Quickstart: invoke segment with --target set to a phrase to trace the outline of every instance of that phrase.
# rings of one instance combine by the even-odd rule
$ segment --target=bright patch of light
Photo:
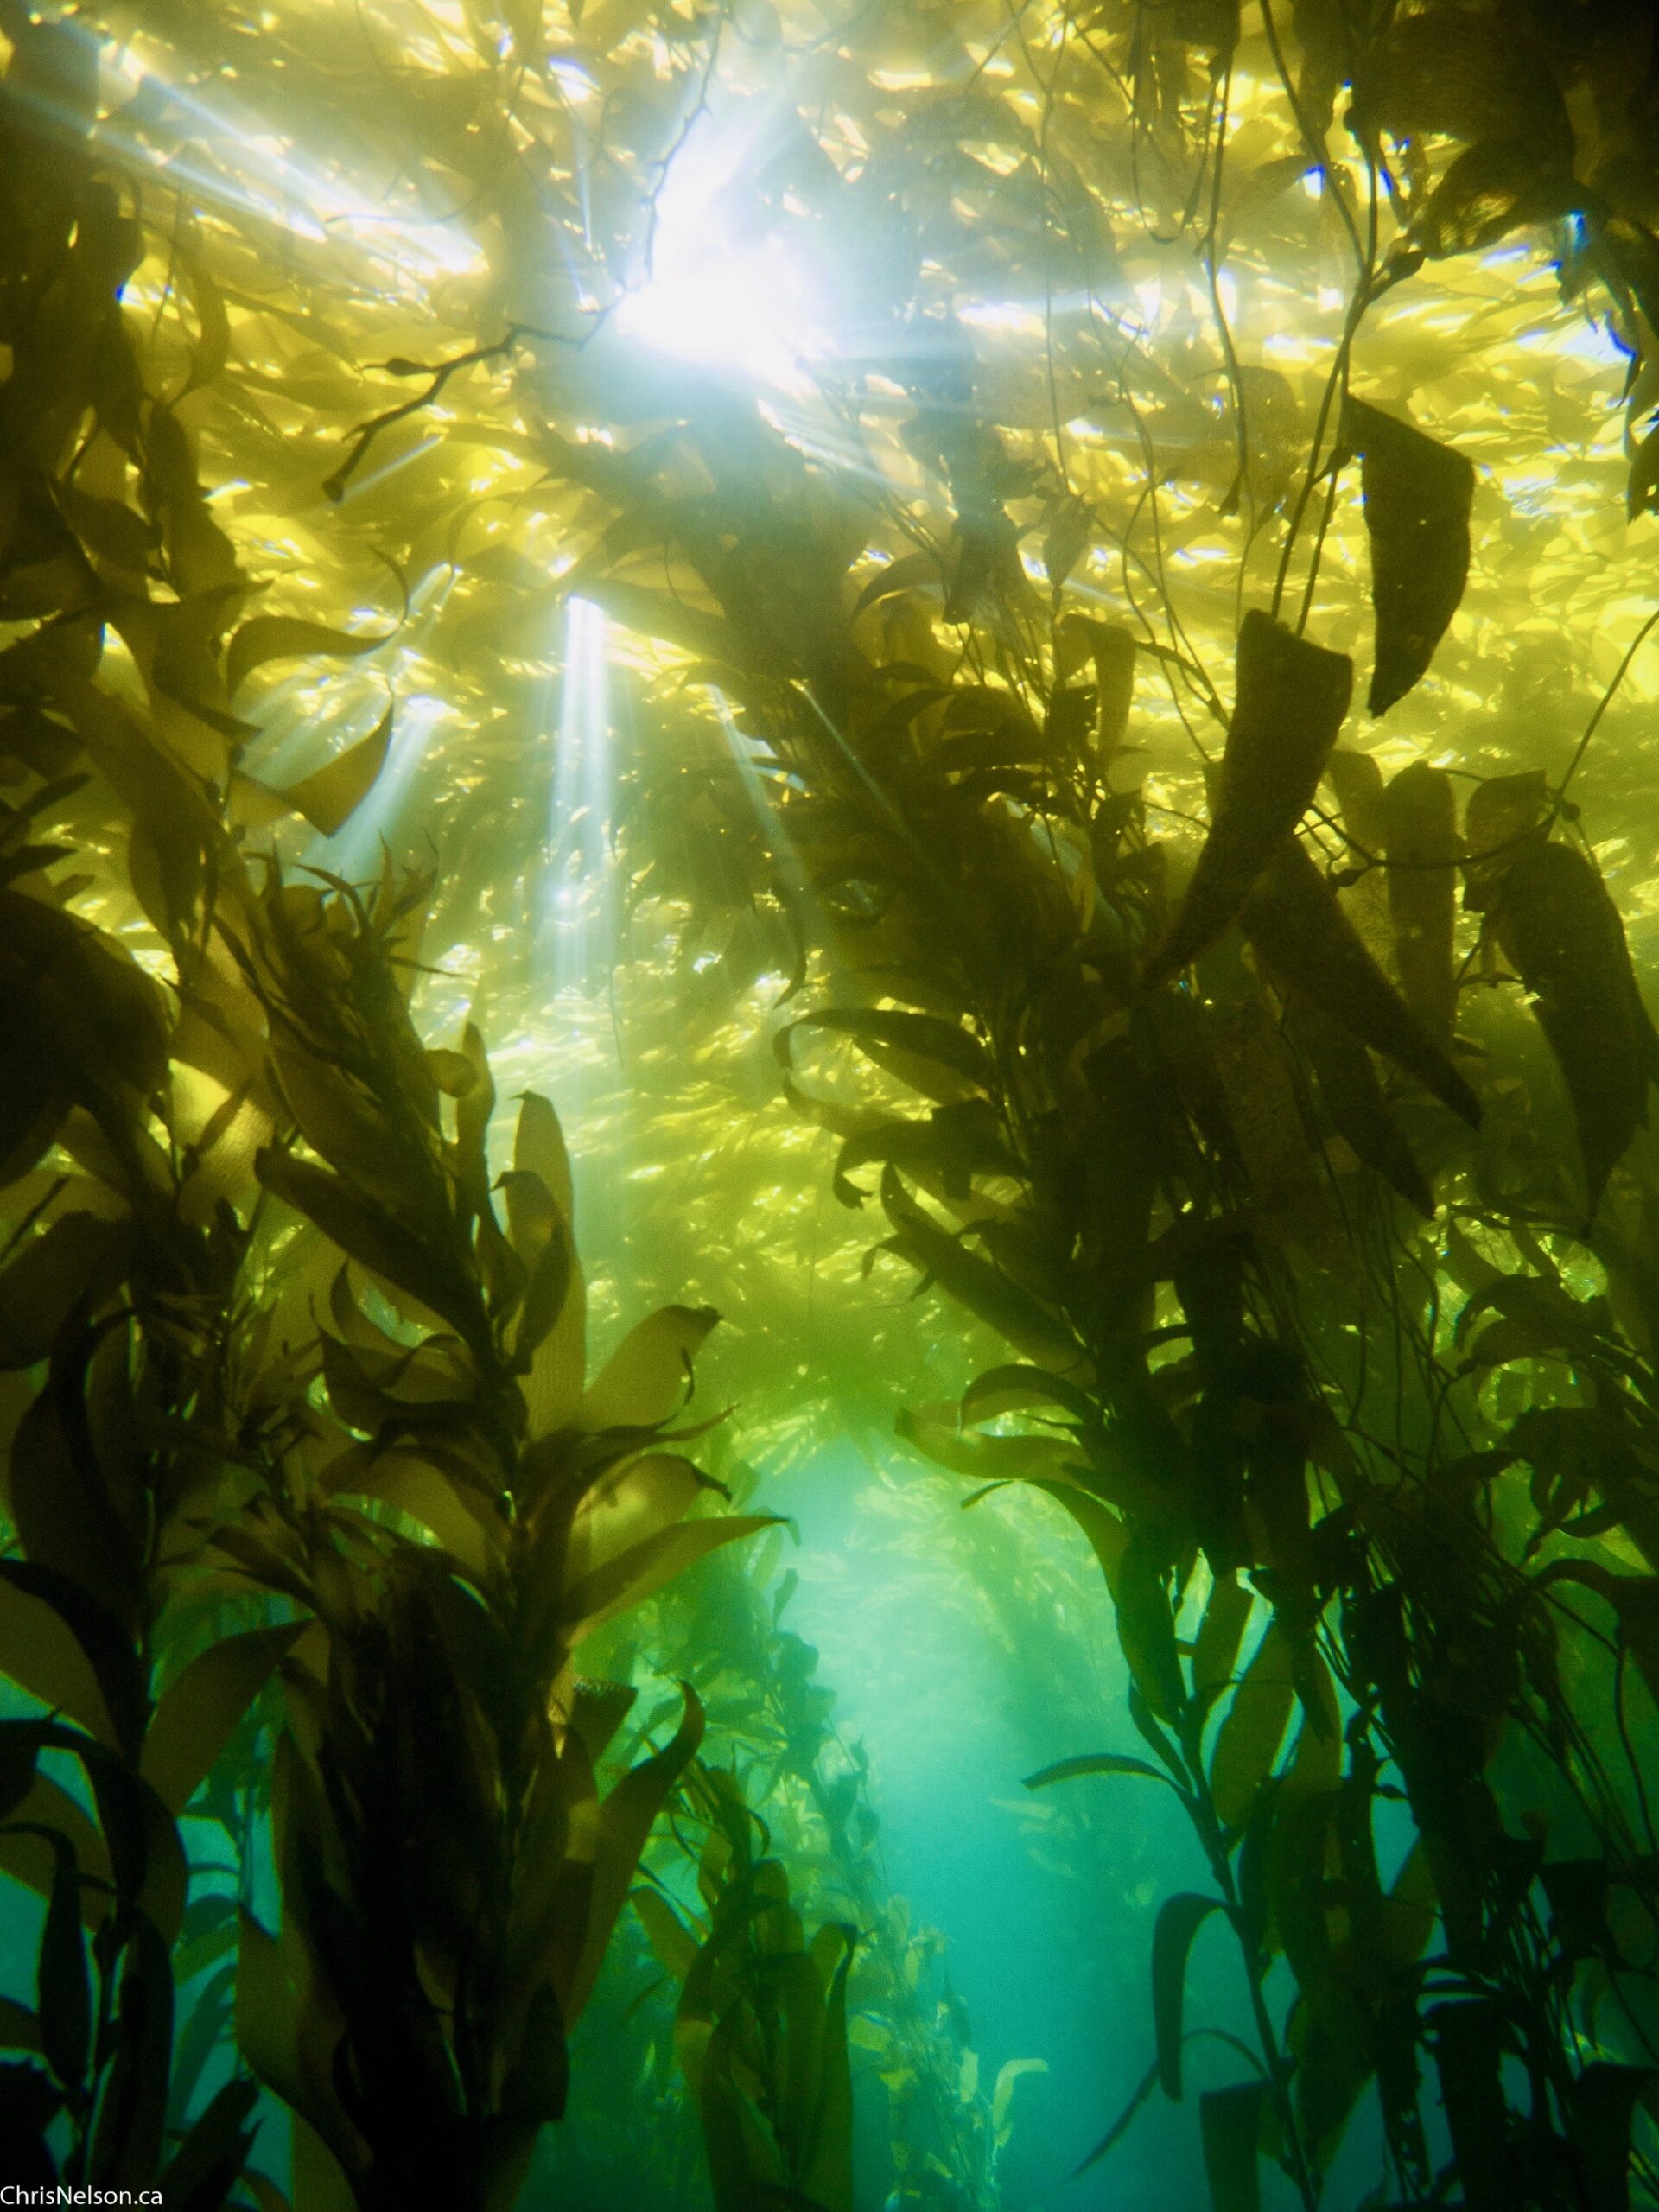
[[[1010,302],[982,302],[966,303],[957,308],[957,321],[968,327],[992,331],[1002,331],[1041,338],[1045,329],[1044,315],[1037,309]]]
[[[1601,365],[1624,367],[1631,359],[1628,346],[1622,346],[1607,323],[1579,314],[1564,319],[1562,327],[1552,327],[1547,335],[1551,350]]]
[[[297,236],[321,245],[344,238],[397,275],[420,279],[474,272],[483,259],[477,244],[457,229],[369,199],[339,176],[302,159],[294,144],[226,96],[214,106],[160,76],[148,57],[142,64],[130,50],[112,54],[108,65],[124,83],[135,85],[174,111],[174,120],[194,125],[201,156],[183,148],[165,154],[134,137],[119,123],[119,111],[99,120],[94,135],[121,156],[156,170],[203,199],[268,219]]]
[[[553,991],[589,992],[607,973],[611,935],[613,876],[607,842],[613,794],[608,672],[608,623],[602,609],[589,601],[573,596],[566,606],[563,678],[548,835],[549,880],[540,918],[541,951],[550,968]]]
[[[803,367],[828,350],[821,301],[804,257],[773,232],[757,229],[741,185],[761,164],[767,121],[763,118],[718,124],[707,115],[695,125],[669,168],[658,200],[647,278],[622,299],[614,318],[618,327],[658,352],[713,369],[735,371],[785,391],[804,391],[808,385]]]
[[[600,89],[594,78],[582,65],[568,59],[555,59],[549,62],[549,71],[569,99],[579,104],[596,96]]]

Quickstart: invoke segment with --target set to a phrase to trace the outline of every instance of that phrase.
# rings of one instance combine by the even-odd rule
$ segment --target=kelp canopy
[[[1620,2212],[1659,2199],[1659,1185],[1643,950],[1659,900],[1650,559],[1659,491],[1659,26],[1643,0],[386,0],[3,4],[0,102],[0,1414],[8,1446],[0,1591],[1,2180],[142,2190],[191,2210],[455,2206],[997,2207],[1022,2060],[983,2088],[959,2008],[874,1850],[880,1795],[785,1615],[787,1518],[836,1439],[861,1443],[896,1529],[929,1463],[957,1481],[950,1521],[905,1522],[929,1599],[978,1608],[1077,1749],[1028,1781],[1069,1815],[1097,1916],[1154,1801],[1185,1834],[1198,1888],[1150,1883],[1131,1986],[1150,2063],[1055,2122],[1054,2202],[1106,2201],[1116,2146],[1150,2098],[1190,2102],[1189,2154],[1158,2202]]]

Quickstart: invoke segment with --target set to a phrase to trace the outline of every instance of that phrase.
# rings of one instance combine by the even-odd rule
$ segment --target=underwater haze
[[[0,2198],[233,2212],[1624,2212],[1659,2205],[1659,17],[1639,0],[0,0]]]

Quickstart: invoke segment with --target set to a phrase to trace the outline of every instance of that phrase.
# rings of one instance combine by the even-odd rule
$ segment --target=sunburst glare
[[[645,278],[623,297],[616,314],[618,327],[659,353],[711,369],[736,372],[781,391],[800,391],[809,388],[806,365],[823,354],[829,344],[822,274],[815,269],[794,226],[787,241],[757,209],[747,186],[763,157],[772,113],[759,103],[756,111],[718,123],[707,114],[695,124],[669,167],[657,200]]]

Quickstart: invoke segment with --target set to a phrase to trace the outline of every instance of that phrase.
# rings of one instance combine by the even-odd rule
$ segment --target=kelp
[[[1147,982],[1162,982],[1206,949],[1236,913],[1312,802],[1348,709],[1352,667],[1348,658],[1296,638],[1254,610],[1239,631],[1236,697],[1217,782],[1213,820],[1170,931],[1148,964]]]
[[[619,739],[630,913],[676,915],[683,995],[639,1088],[707,1066],[709,1010],[774,976],[793,1000],[776,1052],[839,1143],[834,1193],[880,1198],[879,1284],[938,1292],[982,1373],[901,1434],[953,1473],[1028,1483],[1071,1516],[1133,1684],[1107,1745],[1050,1767],[1045,1784],[1177,1791],[1208,1871],[1154,1917],[1147,2031],[1166,2090],[1185,2088],[1189,1952],[1225,1938],[1243,1968],[1255,2046],[1249,2076],[1198,2094],[1213,2202],[1257,2202],[1263,2158],[1306,2205],[1374,2082],[1394,2201],[1603,2205],[1651,2197],[1652,1034],[1613,894],[1633,912],[1637,877],[1584,842],[1619,795],[1567,796],[1593,734],[1545,771],[1473,469],[1520,544],[1547,452],[1565,503],[1601,469],[1572,393],[1539,375],[1529,285],[1540,226],[1560,271],[1559,330],[1611,330],[1630,368],[1624,510],[1652,506],[1658,259],[1643,11],[1105,8],[1012,40],[995,10],[869,10],[791,48],[794,136],[741,166],[746,220],[798,225],[846,276],[868,385],[821,361],[833,435],[626,332],[688,113],[777,74],[794,11],[693,19],[634,6],[0,11],[0,1159],[15,1231],[0,1274],[13,1547],[0,1649],[42,1717],[5,1722],[6,1867],[45,1905],[30,2002],[13,2001],[6,2113],[35,2179],[161,2186],[203,2208],[227,2201],[248,2154],[251,2085],[235,2079],[199,2113],[229,2007],[226,1945],[240,1916],[242,2057],[302,2114],[300,2203],[504,2202],[564,2093],[565,2034],[588,1992],[655,1814],[721,1779],[694,1765],[690,1695],[603,1761],[625,1700],[575,1679],[585,1637],[758,1516],[708,1514],[705,1477],[673,1446],[706,1304],[664,1307],[589,1383],[568,1164],[551,1108],[527,1100],[505,1167],[482,1017],[435,1045],[408,988],[458,944],[521,1010],[545,980],[535,928],[551,809],[574,810],[544,764],[547,633],[575,594],[658,644]],[[837,1937],[812,1948],[729,1792],[696,1991],[721,2188],[843,2197]],[[193,1802],[254,1846],[256,1743],[276,1743],[278,1923],[186,1880],[177,1823]],[[264,857],[413,806],[443,864],[420,885]],[[1627,585],[1593,530],[1522,549],[1528,594],[1567,636]],[[330,149],[283,162],[283,203],[249,169],[268,97]],[[781,1960],[817,2101],[777,2068],[741,2070],[764,2042]],[[1338,744],[1369,601],[1379,764]],[[855,1402],[914,1322],[840,1325]],[[662,1115],[659,1151],[697,1158],[714,1106]],[[655,1215],[659,1268],[719,1222]],[[215,1967],[181,2034],[169,2007],[204,1949]],[[1448,733],[1479,777],[1460,841]]]
[[[656,1891],[642,1891],[639,1902],[659,1955],[683,1983],[675,2027],[675,2044],[703,2127],[716,2212],[736,2212],[763,2202],[817,2206],[824,2212],[852,2212],[852,2100],[846,2017],[848,1974],[858,1934],[853,1927],[828,1924],[808,1940],[791,1901],[787,1874],[777,1859],[756,1853],[753,1815],[724,1775],[700,1773],[690,1800],[709,1825],[698,1878],[707,1923],[692,1935]]]
[[[1498,876],[1492,896],[1492,919],[1500,945],[1516,967],[1559,1064],[1572,1101],[1586,1192],[1586,1220],[1593,1220],[1610,1174],[1646,1118],[1648,1086],[1659,1070],[1654,1029],[1637,988],[1622,922],[1591,861],[1564,842],[1532,843],[1516,851]]]
[[[697,1947],[685,1910],[728,1892],[760,1856],[778,1862],[767,1882],[808,1882],[827,1924],[856,1929],[844,1991],[846,2050],[823,2046],[826,2063],[850,2063],[866,2082],[873,2068],[886,2097],[894,2196],[904,2206],[933,2202],[943,2177],[968,2202],[995,2198],[998,2157],[1012,2133],[1011,2083],[1030,2062],[1010,2062],[992,2088],[970,2088],[978,2066],[962,2012],[935,1993],[950,1987],[942,1935],[912,1922],[906,1901],[886,1890],[880,1852],[880,1826],[866,1754],[842,1734],[834,1694],[823,1679],[817,1650],[787,1625],[799,1578],[792,1567],[779,1580],[765,1549],[722,1552],[651,1604],[647,1639],[658,1663],[693,1684],[709,1714],[709,1736],[672,1828],[651,1846],[632,1902],[677,1998]],[[728,1910],[720,1961],[709,1955],[701,2004],[715,1986],[735,1995],[748,2023],[767,2001],[764,1970],[743,1956],[753,1923]],[[799,2094],[788,2075],[769,2081],[771,2100]],[[721,1462],[736,1494],[753,1471]],[[727,1833],[747,1819],[746,1841],[734,1855]],[[728,2078],[715,2101],[728,2113],[734,2079]],[[734,2082],[753,2088],[752,2070],[740,2064]],[[738,2155],[729,2127],[724,2133],[728,2162]],[[715,1939],[712,1923],[702,1923],[705,1947]],[[695,1866],[696,1896],[687,1889]]]
[[[1340,446],[1361,457],[1363,510],[1370,545],[1376,629],[1374,671],[1367,702],[1372,715],[1383,715],[1421,678],[1462,598],[1469,565],[1469,530],[1475,482],[1473,467],[1464,456],[1347,393],[1337,431]]]

